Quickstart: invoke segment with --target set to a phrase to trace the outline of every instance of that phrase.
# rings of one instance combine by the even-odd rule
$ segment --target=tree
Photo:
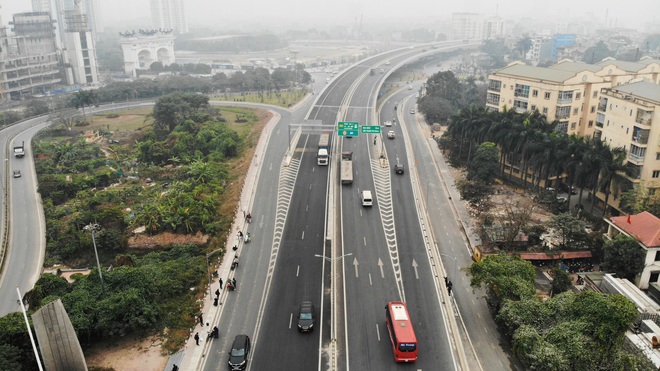
[[[553,216],[549,224],[550,227],[556,230],[560,238],[560,244],[562,248],[571,247],[571,243],[576,240],[578,235],[583,234],[583,227],[582,222],[570,213],[561,213]]]
[[[426,122],[431,123],[446,123],[448,119],[455,111],[455,107],[450,102],[445,99],[438,97],[427,95],[419,99],[418,106],[420,112],[424,115]]]
[[[474,158],[469,162],[467,179],[485,183],[487,185],[491,185],[494,183],[499,167],[499,161],[498,150],[496,144],[491,142],[485,142],[480,145],[476,152]]]
[[[95,104],[97,107],[100,101],[99,96],[96,91],[92,90],[80,90],[73,95],[70,102],[70,106],[77,108],[81,108],[83,113],[83,117],[86,119],[85,107],[90,107]]]
[[[603,268],[605,271],[615,273],[618,277],[627,279],[633,282],[638,274],[642,272],[646,255],[645,250],[641,247],[636,239],[627,236],[623,234],[619,234],[612,240],[606,241],[604,245],[604,253]]]
[[[28,118],[45,114],[49,112],[50,110],[48,103],[44,100],[34,99],[28,102],[25,109],[24,113],[24,117]]]
[[[471,286],[475,288],[484,287],[488,292],[488,298],[495,308],[499,308],[503,299],[514,300],[518,300],[531,297],[535,294],[534,281],[536,275],[536,271],[532,264],[523,260],[517,256],[511,256],[501,252],[499,255],[488,255],[483,260],[474,263],[467,269],[471,277]]]
[[[572,285],[572,281],[570,277],[566,272],[559,268],[554,268],[551,274],[553,278],[552,283],[552,287],[551,292],[553,296],[557,295],[569,290]]]
[[[459,103],[462,94],[462,87],[458,80],[451,71],[443,71],[433,74],[427,81],[427,96],[442,98],[454,105]]]
[[[590,64],[594,64],[599,62],[608,57],[613,57],[615,53],[609,50],[608,46],[602,41],[600,41],[593,46],[588,48],[587,48],[583,55],[583,62]]]
[[[522,38],[517,41],[515,49],[519,52],[521,58],[524,59],[527,52],[531,49],[532,45],[532,41],[529,35],[525,34]]]
[[[660,192],[650,192],[651,187],[645,184],[641,184],[623,193],[621,197],[621,207],[624,212],[632,214],[636,214],[645,211],[649,212],[657,217],[660,217]]]

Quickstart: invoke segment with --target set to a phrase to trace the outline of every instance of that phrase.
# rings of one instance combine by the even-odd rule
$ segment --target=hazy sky
[[[501,17],[508,18],[525,16],[530,18],[553,17],[563,16],[573,19],[583,19],[588,12],[604,21],[607,13],[610,25],[634,27],[639,27],[648,22],[660,23],[660,0],[601,0],[597,2],[580,0],[554,0],[550,1],[536,0],[457,0],[453,1],[441,0],[323,0],[242,0],[238,1],[224,0],[184,0],[189,24],[193,27],[197,24],[221,26],[224,22],[233,21],[261,19],[272,17],[272,22],[281,24],[291,20],[300,19],[323,24],[349,24],[362,15],[364,21],[369,23],[384,19],[404,22],[413,27],[409,20],[422,17],[426,19],[430,17],[449,18],[453,12],[473,12],[493,15],[497,12]],[[103,13],[103,22],[108,25],[119,20],[128,20],[143,17],[149,17],[149,0],[99,0]],[[0,0],[2,23],[7,24],[11,19],[11,14],[20,12],[31,11],[31,0]],[[263,28],[268,28],[268,23],[263,23]]]

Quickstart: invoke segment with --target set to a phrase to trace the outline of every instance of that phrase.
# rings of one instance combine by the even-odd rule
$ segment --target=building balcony
[[[597,109],[598,109],[599,112],[605,112],[606,110],[606,106],[608,105],[604,104],[599,104]]]
[[[637,123],[644,126],[649,126],[649,128],[652,124],[652,118],[650,117],[637,117],[635,121]]]
[[[595,126],[599,128],[603,128],[604,125],[603,122],[597,121],[595,121]]]
[[[571,98],[558,98],[557,100],[557,104],[571,104],[573,101],[573,99]]]
[[[644,156],[628,153],[628,160],[637,163],[643,163],[644,161]]]

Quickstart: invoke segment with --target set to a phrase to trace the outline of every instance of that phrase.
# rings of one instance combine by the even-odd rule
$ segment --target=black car
[[[395,166],[395,173],[398,174],[404,174],[405,170],[404,165],[399,163],[398,162]]]
[[[298,330],[301,332],[312,332],[315,320],[315,311],[314,306],[311,301],[303,301],[300,306],[298,320]]]
[[[236,336],[232,345],[231,350],[229,353],[229,360],[228,362],[229,370],[245,370],[247,366],[248,357],[250,349],[250,338],[246,335],[242,334]]]

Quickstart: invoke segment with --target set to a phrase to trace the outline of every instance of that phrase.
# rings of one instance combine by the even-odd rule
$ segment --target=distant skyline
[[[648,22],[660,23],[660,0],[602,0],[596,3],[592,2],[569,0],[539,1],[504,0],[497,1],[487,0],[464,0],[460,2],[429,0],[412,0],[404,2],[388,0],[348,0],[322,1],[294,0],[271,1],[259,0],[226,1],[208,0],[185,0],[187,17],[191,27],[212,25],[221,28],[226,23],[239,24],[242,20],[246,23],[257,20],[272,19],[273,28],[287,28],[287,24],[295,24],[342,25],[350,24],[361,17],[366,24],[386,20],[394,22],[393,28],[400,29],[420,26],[406,23],[397,24],[395,21],[408,22],[412,19],[449,18],[453,12],[469,12],[490,15],[497,14],[504,18],[523,17],[541,19],[565,17],[569,20],[582,19],[586,16],[592,15],[605,26],[606,15],[608,27],[622,27],[635,28],[644,27]],[[150,19],[150,0],[100,0],[103,21],[106,26],[121,21],[137,19]],[[6,26],[14,13],[31,11],[31,0],[0,0],[2,23]],[[268,29],[270,24],[261,22],[261,29]]]

